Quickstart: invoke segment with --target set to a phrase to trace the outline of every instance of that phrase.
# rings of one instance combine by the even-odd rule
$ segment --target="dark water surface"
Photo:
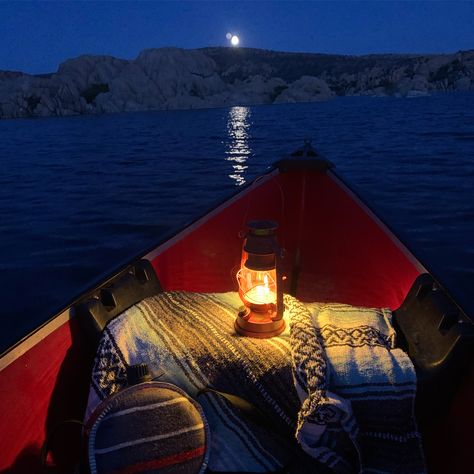
[[[324,103],[227,108],[195,111],[175,111],[28,120],[0,121],[0,316],[3,327],[0,337],[0,350],[13,343],[48,317],[91,281],[159,240],[161,236],[196,216],[257,175],[276,159],[301,145],[305,137],[311,137],[314,145],[336,165],[338,170],[380,214],[473,315],[474,285],[474,97],[472,93],[406,99],[384,98],[343,98]]]

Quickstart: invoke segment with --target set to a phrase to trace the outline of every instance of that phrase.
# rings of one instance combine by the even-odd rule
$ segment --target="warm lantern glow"
[[[251,305],[261,305],[276,304],[276,277],[275,270],[272,270],[263,272],[250,270],[244,267],[239,271],[238,280],[242,298]],[[261,308],[264,312],[267,308]],[[258,310],[259,308],[254,309]]]
[[[268,276],[265,272],[264,279],[264,285],[258,285],[250,289],[244,296],[249,302],[258,304],[263,303],[267,304],[268,303],[276,302],[276,293],[270,290],[268,282]]]
[[[242,252],[241,267],[237,274],[237,279],[239,287],[239,295],[245,306],[239,313],[235,323],[235,327],[238,333],[247,336],[262,338],[271,337],[279,334],[284,330],[282,289],[279,283],[281,277],[277,269],[280,256],[275,234],[277,224],[270,221],[253,221],[248,224],[248,231]]]

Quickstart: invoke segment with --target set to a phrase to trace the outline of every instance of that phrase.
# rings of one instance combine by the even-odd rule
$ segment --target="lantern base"
[[[276,336],[282,333],[285,329],[285,323],[284,319],[274,321],[269,314],[268,316],[248,310],[244,312],[240,312],[235,321],[234,325],[236,332],[244,336],[258,338],[268,338]]]

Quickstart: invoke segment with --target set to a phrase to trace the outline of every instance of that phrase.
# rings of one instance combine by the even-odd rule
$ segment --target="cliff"
[[[0,118],[76,115],[80,114],[165,109],[179,109],[290,102],[306,102],[326,100],[337,95],[384,95],[411,96],[428,94],[437,91],[474,90],[474,50],[442,55],[383,55],[351,56],[280,52],[240,48],[207,48],[195,50],[185,50],[176,48],[144,49],[135,60],[124,60],[109,56],[97,56],[85,55],[62,63],[56,73],[36,75],[0,70]]]

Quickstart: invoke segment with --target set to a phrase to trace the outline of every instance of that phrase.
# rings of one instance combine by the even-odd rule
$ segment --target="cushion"
[[[92,474],[110,473],[151,472],[172,474],[177,473],[203,473],[207,467],[208,451],[210,444],[209,429],[200,405],[179,388],[169,383],[157,382],[148,382],[126,388],[116,393],[98,406],[89,420],[90,431],[88,445],[89,466]]]

